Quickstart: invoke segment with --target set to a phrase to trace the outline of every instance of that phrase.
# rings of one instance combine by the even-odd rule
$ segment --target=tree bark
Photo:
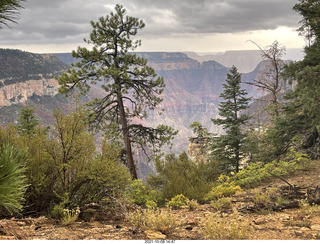
[[[125,148],[126,150],[126,158],[128,167],[133,178],[133,179],[137,179],[136,167],[134,163],[132,152],[131,143],[128,127],[127,120],[125,113],[125,111],[123,101],[121,95],[118,95],[119,112],[122,125],[122,130]]]

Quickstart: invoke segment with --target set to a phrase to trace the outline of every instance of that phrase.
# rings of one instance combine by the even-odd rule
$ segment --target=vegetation
[[[157,174],[155,175],[150,175],[147,180],[148,185],[159,192],[161,199],[170,199],[178,195],[183,195],[187,198],[197,200],[201,202],[212,186],[213,182],[217,177],[216,163],[212,162],[203,164],[201,163],[196,163],[188,159],[187,155],[184,151],[179,157],[172,155],[167,155],[164,161],[158,158],[155,162]]]
[[[27,181],[25,174],[26,169],[25,165],[24,152],[20,150],[19,151],[15,150],[13,146],[9,144],[5,144],[0,147],[0,207],[4,207],[10,213],[22,211],[24,200],[24,194],[28,186]]]
[[[301,213],[311,218],[319,213],[319,188],[314,189],[314,197],[307,191],[307,199],[301,200],[306,196],[299,192],[299,187],[291,184],[284,178],[308,167],[312,158],[319,158],[319,92],[318,82],[320,45],[319,41],[320,29],[313,15],[320,16],[319,4],[313,0],[300,0],[293,9],[302,15],[300,32],[308,41],[304,60],[285,65],[281,58],[285,50],[276,41],[262,54],[271,63],[252,84],[269,91],[272,105],[269,109],[272,123],[255,128],[247,124],[249,118],[244,113],[250,100],[245,90],[241,89],[241,76],[235,67],[231,68],[220,96],[223,100],[219,105],[220,118],[212,120],[215,125],[221,125],[226,133],[209,141],[211,152],[209,159],[204,162],[192,162],[184,151],[179,155],[157,155],[155,162],[156,172],[143,181],[137,178],[132,147],[139,147],[147,153],[150,148],[157,154],[161,152],[161,146],[168,143],[176,133],[172,128],[162,125],[152,129],[136,122],[147,118],[146,110],[155,110],[162,100],[160,96],[164,88],[163,78],[157,76],[154,70],[147,65],[147,61],[132,52],[141,42],[131,40],[144,25],[140,19],[126,16],[126,11],[118,4],[113,13],[92,23],[93,30],[87,43],[95,45],[92,49],[80,48],[72,54],[81,60],[59,78],[62,92],[66,93],[77,87],[83,92],[88,91],[93,83],[98,82],[107,94],[101,99],[96,99],[89,104],[90,111],[80,107],[68,115],[61,110],[53,111],[54,124],[50,128],[43,125],[37,120],[34,108],[26,107],[21,109],[17,125],[10,124],[0,129],[0,205],[1,215],[30,214],[45,214],[57,219],[64,225],[72,224],[77,220],[85,207],[98,205],[111,215],[116,215],[115,204],[119,205],[121,215],[134,227],[133,231],[155,230],[167,235],[172,233],[182,224],[174,212],[192,211],[210,202],[209,210],[218,212],[207,218],[202,224],[204,237],[208,239],[246,239],[251,231],[246,222],[242,221],[235,208],[239,196],[243,189],[253,188],[273,178],[277,178],[288,185],[290,197],[277,195],[281,189],[269,188],[251,192],[252,196],[247,199],[255,206],[246,206],[246,210],[269,210],[298,207]],[[284,96],[285,103],[280,103],[281,84],[285,80],[297,80],[297,88]],[[198,121],[189,126],[199,138],[207,137],[209,133]],[[286,225],[310,227],[310,220],[295,221],[293,217]],[[92,128],[104,129],[105,136],[98,144]],[[195,219],[188,222],[189,231],[200,222]],[[244,164],[244,156],[248,156]]]
[[[143,21],[137,18],[126,16],[126,10],[120,5],[116,5],[115,10],[116,11],[105,17],[101,17],[98,22],[91,22],[93,29],[89,38],[86,42],[94,45],[92,50],[80,47],[75,51],[71,52],[74,58],[80,59],[80,62],[73,64],[73,68],[67,72],[62,74],[58,79],[61,86],[60,93],[67,93],[75,87],[79,88],[85,94],[90,88],[90,84],[95,84],[100,82],[101,88],[105,91],[107,95],[101,99],[97,98],[92,101],[89,105],[92,112],[89,117],[89,121],[94,127],[102,129],[109,138],[118,143],[125,148],[126,162],[133,178],[137,179],[136,167],[133,156],[132,150],[132,146],[136,146],[143,149],[146,153],[147,148],[157,153],[160,147],[167,144],[177,132],[170,127],[164,125],[160,125],[156,128],[147,127],[140,123],[135,123],[132,119],[139,120],[147,119],[147,110],[155,110],[162,100],[159,96],[163,91],[165,85],[163,79],[157,75],[153,69],[147,65],[147,60],[131,52],[141,45],[140,40],[131,40],[145,25]]]
[[[211,157],[215,158],[219,163],[220,173],[228,173],[234,171],[239,173],[240,165],[240,161],[244,156],[243,146],[245,137],[245,135],[241,128],[248,121],[249,117],[244,114],[239,113],[248,108],[248,104],[251,98],[246,98],[247,92],[240,87],[241,81],[241,76],[238,72],[237,68],[234,65],[227,76],[226,82],[223,86],[224,90],[219,96],[225,100],[219,103],[219,115],[223,118],[212,119],[213,123],[220,126],[221,124],[226,134],[213,139],[212,148],[212,153]]]
[[[247,239],[250,232],[250,227],[244,223],[242,223],[236,218],[238,218],[237,214],[233,214],[233,220],[229,221],[223,218],[218,220],[216,216],[214,215],[204,223],[204,235],[206,239],[215,240],[238,240]]]
[[[2,0],[0,3],[0,29],[4,26],[8,26],[10,22],[11,23],[16,23],[17,15],[19,14],[19,10],[24,7],[23,6],[22,3],[26,0]]]

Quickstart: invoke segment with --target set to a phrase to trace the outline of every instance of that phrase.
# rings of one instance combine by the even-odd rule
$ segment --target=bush
[[[238,192],[241,191],[241,187],[237,185],[232,181],[230,181],[230,179],[228,176],[222,175],[218,178],[217,185],[212,188],[210,192],[206,195],[205,200],[215,200],[224,197],[229,197],[234,195]]]
[[[175,231],[180,225],[176,216],[171,213],[173,212],[165,210],[146,209],[142,211],[141,210],[137,210],[128,214],[127,217],[128,222],[136,228],[136,229],[141,230],[145,230],[149,229],[159,231],[163,233],[164,234],[169,234]]]
[[[147,200],[149,201],[146,201],[145,205],[147,208],[156,209],[157,207],[157,203],[152,200]]]
[[[203,234],[206,239],[215,240],[236,240],[247,239],[250,231],[251,230],[247,224],[239,222],[237,214],[233,214],[231,221],[225,218],[221,218],[216,215],[212,215],[214,216],[210,218],[204,223],[204,229]]]
[[[172,208],[173,209],[180,209],[182,206],[186,206],[188,203],[189,201],[190,200],[183,195],[181,194],[179,195],[178,195],[172,198],[167,204],[167,206]]]
[[[149,190],[147,186],[143,184],[141,180],[134,180],[127,188],[125,192],[125,196],[127,197],[130,202],[144,207],[148,201],[150,203],[151,201],[155,203],[157,203],[158,194],[157,193],[155,190]]]
[[[189,200],[187,204],[187,206],[190,212],[191,211],[195,211],[193,210],[197,209],[198,205],[199,205],[197,201],[198,200]]]
[[[215,164],[213,162],[207,163],[196,163],[189,160],[186,153],[183,153],[178,157],[172,154],[166,156],[164,160],[156,159],[155,163],[157,174],[149,176],[147,180],[148,185],[153,189],[156,189],[161,195],[162,200],[174,198],[174,196],[182,194],[190,199],[194,199],[198,201],[203,201],[204,196],[209,192],[213,185],[213,181],[217,178],[216,176],[217,172]]]
[[[56,204],[50,214],[51,216],[51,217],[59,219],[60,221],[63,225],[69,225],[75,222],[77,219],[80,213],[80,209],[78,207],[75,209],[70,209],[72,210],[63,207],[64,204]]]
[[[231,198],[221,197],[223,198],[220,198],[214,201],[213,202],[212,200],[210,205],[217,211],[221,211],[224,210],[231,209],[232,205]]]
[[[307,155],[291,150],[286,156],[285,160],[280,160],[279,162],[275,161],[268,163],[264,164],[258,163],[253,163],[245,168],[235,175],[232,179],[236,184],[242,187],[248,188],[256,186],[264,181],[265,181],[275,176],[273,175],[280,176],[285,176],[293,173],[296,171],[303,169],[307,166],[308,159]]]

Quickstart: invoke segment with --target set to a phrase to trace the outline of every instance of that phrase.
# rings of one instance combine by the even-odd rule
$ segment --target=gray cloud
[[[179,35],[190,33],[233,33],[258,30],[274,29],[280,26],[286,26],[296,28],[300,17],[291,10],[295,3],[291,0],[155,0],[93,0],[89,1],[85,0],[56,0],[52,1],[36,0],[28,0],[25,4],[25,9],[21,11],[21,17],[19,21],[19,25],[14,25],[12,29],[4,29],[0,30],[0,44],[5,45],[20,43],[20,44],[79,43],[83,38],[88,37],[91,30],[90,23],[91,19],[95,21],[101,16],[104,16],[112,11],[116,3],[122,4],[127,10],[129,15],[143,19],[146,23],[146,27],[141,33],[141,35],[150,37]]]

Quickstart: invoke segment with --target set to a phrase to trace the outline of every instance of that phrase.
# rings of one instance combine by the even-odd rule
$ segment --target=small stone
[[[146,230],[145,232],[144,230],[145,237],[146,239],[153,240],[162,240],[166,239],[166,235],[165,235],[158,231],[150,230]]]
[[[304,231],[309,231],[310,229],[306,227],[303,227],[299,230]]]
[[[295,235],[298,236],[302,236],[303,234],[303,232],[301,231],[294,231]]]
[[[310,226],[311,230],[313,230],[320,231],[320,224],[313,224],[315,225],[311,225],[311,228]]]
[[[267,223],[267,220],[266,219],[261,217],[262,218],[258,218],[252,221],[257,225],[263,224]]]

